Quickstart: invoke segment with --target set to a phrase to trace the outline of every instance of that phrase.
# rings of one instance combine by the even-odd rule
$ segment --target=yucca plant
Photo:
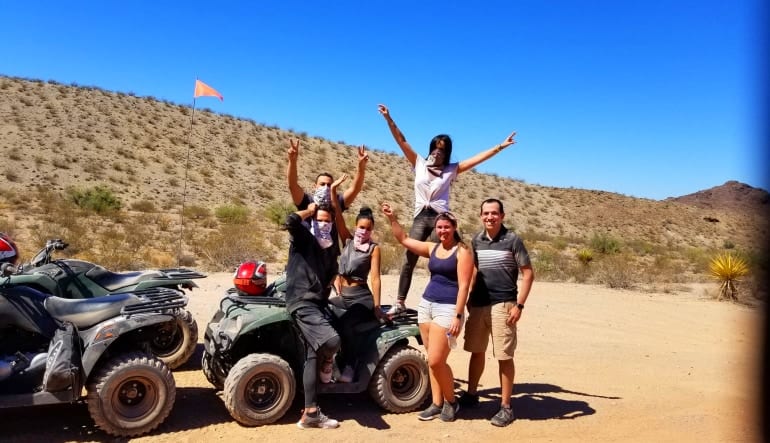
[[[584,265],[587,266],[593,259],[593,254],[592,250],[585,248],[583,248],[578,251],[576,255],[577,259]]]
[[[737,300],[736,291],[736,284],[739,280],[739,278],[745,276],[748,272],[748,266],[745,260],[730,253],[722,253],[712,258],[709,267],[711,276],[721,283],[719,292],[718,299],[727,298],[734,301]]]

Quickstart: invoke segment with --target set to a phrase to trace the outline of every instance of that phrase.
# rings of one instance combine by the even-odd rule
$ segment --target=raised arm
[[[387,123],[392,135],[407,159],[414,168],[415,165],[417,155],[410,145],[401,131],[400,131],[391,117],[388,108],[384,105],[379,103],[378,109],[385,119]]]
[[[433,243],[420,241],[409,237],[398,222],[396,215],[388,202],[382,202],[382,213],[388,218],[391,229],[394,236],[402,245],[412,252],[423,257],[429,257]]]
[[[289,189],[293,203],[297,206],[301,203],[304,195],[304,190],[298,185],[297,170],[297,163],[300,144],[300,139],[290,139],[289,140],[289,147],[287,152],[288,156],[288,162],[286,175]]]
[[[372,252],[371,261],[370,278],[374,304],[374,314],[379,320],[384,314],[380,308],[381,302],[381,269],[380,271],[381,250],[379,245],[377,245]]]
[[[364,145],[358,147],[358,160],[356,174],[352,184],[349,188],[345,190],[343,196],[346,207],[350,207],[356,197],[363,187],[366,165],[369,158],[368,153],[366,153]],[[333,191],[332,195],[337,195]]]
[[[348,178],[347,174],[342,174],[337,180],[332,183],[330,189],[331,201],[331,205],[335,213],[335,223],[339,237],[343,244],[343,246],[346,240],[352,238],[351,234],[345,223],[342,213],[342,208],[339,207],[339,199],[336,198],[338,186]]]
[[[459,163],[457,172],[458,174],[469,170],[475,167],[479,164],[487,160],[495,155],[505,148],[517,142],[514,139],[516,132],[512,132],[503,142],[485,151],[483,151],[468,159],[464,160]]]

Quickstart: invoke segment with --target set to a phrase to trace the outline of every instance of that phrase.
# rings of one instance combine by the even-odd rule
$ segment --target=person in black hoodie
[[[319,375],[322,382],[329,382],[334,354],[340,349],[340,337],[331,324],[331,316],[328,307],[328,299],[333,280],[338,272],[337,259],[340,251],[332,245],[336,243],[331,234],[336,212],[330,206],[311,203],[306,209],[288,214],[285,225],[291,237],[288,262],[286,270],[287,278],[286,300],[287,308],[304,337],[306,344],[306,359],[303,374],[305,408],[302,416],[297,424],[301,429],[316,428],[328,429],[339,427],[338,421],[325,416],[317,405],[317,387]],[[310,228],[302,222],[308,218]],[[338,225],[343,217],[338,213]],[[319,374],[319,357],[321,362]]]

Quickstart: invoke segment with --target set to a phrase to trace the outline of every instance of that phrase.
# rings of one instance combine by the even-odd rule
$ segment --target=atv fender
[[[132,331],[173,320],[175,316],[171,314],[151,313],[147,314],[136,314],[129,317],[121,316],[105,321],[79,333],[83,341],[84,351],[82,359],[84,373],[87,378],[96,364],[105,352],[116,340]]]

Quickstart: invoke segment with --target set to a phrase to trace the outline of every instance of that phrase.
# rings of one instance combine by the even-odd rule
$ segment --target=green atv
[[[202,363],[203,372],[210,383],[219,390],[224,390],[223,396],[225,405],[232,417],[242,425],[255,426],[273,423],[284,416],[301,386],[306,343],[287,310],[283,292],[285,281],[283,277],[270,285],[264,296],[246,296],[233,288],[221,300],[219,309],[206,327]],[[319,385],[318,394],[338,393],[342,394],[357,393],[367,390],[376,403],[389,412],[402,413],[416,410],[426,402],[430,392],[428,364],[424,354],[408,344],[410,336],[421,344],[415,310],[408,310],[384,324],[376,321],[360,326],[360,332],[368,338],[361,341],[361,348],[355,351],[359,357],[353,381],[349,383],[331,383]],[[341,314],[340,307],[332,307],[335,314]],[[335,375],[340,375],[336,364]]]

